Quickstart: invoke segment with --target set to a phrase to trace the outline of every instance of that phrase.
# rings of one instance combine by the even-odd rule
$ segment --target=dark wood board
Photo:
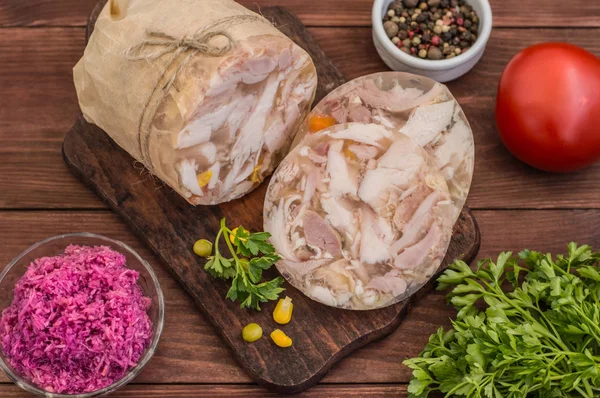
[[[308,299],[290,286],[286,286],[295,303],[294,320],[283,329],[294,339],[294,346],[285,350],[279,349],[266,337],[251,345],[244,343],[240,336],[241,327],[250,322],[256,322],[262,325],[267,336],[275,326],[271,316],[274,303],[264,304],[262,312],[241,310],[237,304],[224,299],[227,289],[226,283],[214,280],[201,269],[202,261],[192,253],[191,246],[198,237],[214,238],[220,218],[227,217],[231,225],[243,225],[254,230],[262,229],[262,205],[267,183],[240,200],[218,206],[193,207],[171,190],[149,176],[100,129],[87,123],[81,116],[74,127],[67,133],[63,146],[63,156],[70,169],[101,197],[163,262],[191,296],[198,307],[212,323],[231,349],[235,357],[253,379],[274,391],[292,393],[303,391],[316,383],[332,365],[351,352],[368,343],[389,334],[400,324],[410,305],[408,301],[383,309],[365,312],[345,311],[323,306]],[[310,53],[317,66],[320,80],[318,99],[345,80],[315,43],[297,18],[284,9],[275,7],[261,10],[264,15],[275,22],[280,29]],[[455,228],[453,239],[444,264],[459,257],[471,262],[479,247],[480,237],[476,222],[469,209],[465,208]],[[412,302],[431,288],[431,283],[411,298]]]

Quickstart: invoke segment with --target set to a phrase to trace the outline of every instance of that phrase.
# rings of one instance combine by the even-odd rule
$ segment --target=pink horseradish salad
[[[40,388],[54,393],[73,394],[95,391],[110,385],[124,376],[139,360],[151,342],[152,324],[147,312],[151,304],[151,298],[145,297],[138,283],[139,273],[126,267],[126,256],[105,246],[92,247],[71,245],[59,256],[40,258],[32,262],[26,272],[15,285],[13,303],[2,312],[0,323],[1,349],[15,370]]]

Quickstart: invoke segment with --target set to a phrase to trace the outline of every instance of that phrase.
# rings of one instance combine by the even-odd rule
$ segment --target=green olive
[[[262,329],[258,324],[254,323],[249,324],[243,328],[242,333],[243,340],[250,343],[254,342],[261,338],[263,333]]]
[[[193,247],[193,250],[195,254],[201,257],[207,257],[211,255],[212,251],[212,243],[207,240],[203,239],[199,239],[201,240],[196,241]]]

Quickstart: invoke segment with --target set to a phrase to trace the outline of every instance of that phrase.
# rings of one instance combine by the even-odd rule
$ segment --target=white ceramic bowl
[[[467,73],[479,60],[483,54],[492,30],[492,11],[488,0],[466,0],[476,12],[480,20],[478,38],[472,47],[465,53],[450,59],[436,60],[421,59],[407,54],[400,50],[387,36],[383,27],[383,18],[393,0],[375,0],[372,13],[373,39],[375,46],[381,58],[392,70],[408,72],[425,76],[441,82],[453,80]]]

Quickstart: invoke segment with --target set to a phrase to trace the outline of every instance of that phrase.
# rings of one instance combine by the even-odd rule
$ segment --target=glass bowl
[[[65,248],[70,244],[90,246],[106,246],[125,255],[127,260],[127,267],[138,271],[140,275],[138,283],[145,295],[153,300],[148,313],[153,325],[152,341],[142,356],[138,364],[123,377],[107,387],[92,392],[77,394],[59,394],[46,391],[36,386],[13,369],[0,348],[0,367],[14,383],[23,389],[31,393],[48,398],[82,398],[97,397],[113,392],[127,384],[137,376],[152,357],[157,347],[164,324],[164,297],[157,278],[151,266],[144,260],[130,247],[122,242],[113,240],[103,236],[89,233],[76,233],[56,236],[41,241],[28,248],[9,263],[0,275],[0,309],[3,310],[12,304],[14,287],[16,283],[26,271],[30,263],[37,258],[62,254]]]

